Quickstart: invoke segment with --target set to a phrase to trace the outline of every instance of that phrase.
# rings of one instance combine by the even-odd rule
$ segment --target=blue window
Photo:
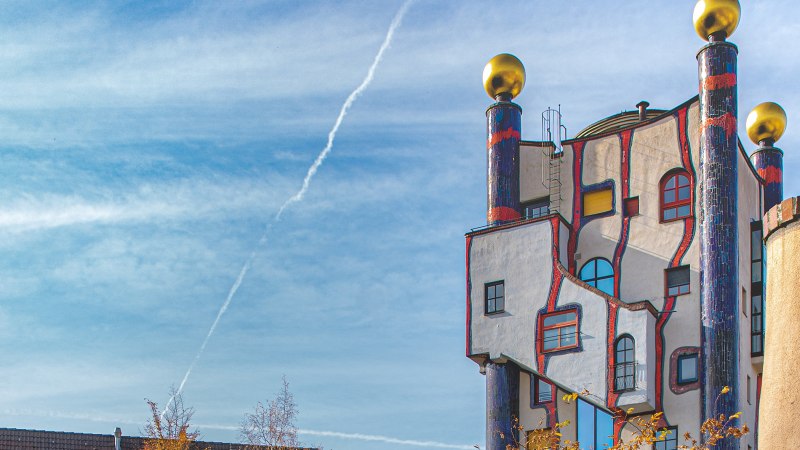
[[[544,379],[534,375],[532,375],[531,378],[534,384],[534,405],[542,404],[551,402],[553,398],[553,385],[552,385]]]
[[[580,279],[590,285],[612,296],[614,295],[614,274],[613,269],[609,261],[603,258],[594,258],[584,264],[580,272]]]
[[[684,384],[693,383],[698,381],[698,353],[692,353],[678,356],[677,364],[678,368],[677,373],[677,384]]]
[[[668,429],[669,433],[665,436],[663,440],[658,441],[653,444],[653,450],[676,450],[678,447],[678,427],[669,427]],[[660,431],[657,435],[658,436],[662,435]]]
[[[578,399],[577,410],[577,421],[578,441],[583,449],[592,450],[596,449],[599,450],[613,446],[613,417],[604,411],[599,409],[585,401]]]

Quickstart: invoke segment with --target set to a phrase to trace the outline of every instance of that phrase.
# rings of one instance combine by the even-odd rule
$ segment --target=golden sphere
[[[746,125],[747,133],[752,142],[756,144],[763,140],[772,140],[773,142],[779,140],[785,130],[787,122],[787,117],[783,108],[775,102],[765,102],[756,106],[749,114],[746,121]]]
[[[699,0],[694,8],[693,19],[694,26],[699,36],[705,40],[709,40],[709,36],[717,32],[723,31],[726,38],[731,36],[739,23],[741,12],[741,8],[738,0]]]
[[[525,70],[521,61],[516,57],[510,54],[504,53],[495,56],[489,60],[484,69],[483,74],[483,81],[484,87],[488,95],[493,99],[502,94],[509,94],[511,99],[515,98],[521,91],[525,83]]]

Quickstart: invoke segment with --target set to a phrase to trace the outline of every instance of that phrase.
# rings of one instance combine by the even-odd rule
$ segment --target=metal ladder
[[[542,185],[548,189],[549,197],[549,213],[559,212],[561,202],[563,199],[561,193],[561,168],[563,151],[561,130],[565,139],[567,130],[565,126],[561,124],[562,117],[559,104],[558,109],[549,108],[542,113],[542,130],[541,140],[552,145],[546,145],[542,147]]]

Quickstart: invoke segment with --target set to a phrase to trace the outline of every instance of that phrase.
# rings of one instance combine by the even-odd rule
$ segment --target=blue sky
[[[168,386],[180,382],[245,261],[282,203],[299,189],[308,168],[323,148],[344,99],[361,83],[401,2],[120,2],[11,2],[0,5],[0,194],[0,310],[0,426],[109,433],[117,426],[135,435],[148,417],[144,397],[165,403]],[[560,103],[570,136],[590,123],[648,100],[654,108],[670,109],[697,93],[696,51],[703,45],[690,24],[694,1],[632,3],[615,1],[477,3],[418,0],[412,5],[367,90],[354,103],[303,201],[293,205],[273,228],[186,385],[184,395],[206,440],[233,440],[242,415],[277,390],[285,373],[299,404],[303,442],[350,450],[434,448],[401,441],[433,441],[460,449],[484,442],[484,379],[464,354],[464,232],[485,222],[485,109],[491,102],[480,85],[483,66],[495,53],[512,52],[525,63],[529,80],[517,101],[523,108],[523,138],[539,139],[539,112]],[[738,45],[740,130],[751,107],[762,101],[779,101],[789,114],[788,132],[777,145],[785,150],[786,196],[800,193],[796,176],[800,98],[796,86],[800,54],[797,6],[789,1],[744,2],[741,25],[730,40]],[[371,441],[355,434],[392,438]]]

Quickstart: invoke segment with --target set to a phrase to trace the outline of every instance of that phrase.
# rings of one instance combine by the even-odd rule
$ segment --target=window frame
[[[621,335],[615,340],[614,347],[614,392],[622,392],[635,391],[636,387],[636,351],[635,338],[628,333]],[[620,349],[618,348],[620,343],[628,339],[631,341],[631,348],[621,350],[624,352],[632,351],[632,356],[631,361],[619,362],[619,355]],[[630,376],[626,373],[622,376],[623,382],[623,387],[619,388],[618,383],[620,378],[617,374],[620,366],[627,368],[628,364],[633,368],[633,372]],[[627,381],[629,376],[631,379],[630,385]]]
[[[505,291],[504,280],[493,281],[495,282],[484,283],[484,315],[492,315],[499,314],[505,312]],[[493,310],[489,312],[489,288],[498,286],[499,285],[503,286],[503,295],[499,297],[497,296],[491,298],[495,301],[495,306]],[[497,304],[496,300],[499,298],[503,298],[503,306],[501,309],[497,309]]]
[[[540,314],[539,318],[537,338],[539,342],[540,353],[551,353],[566,350],[580,348],[580,316],[578,308],[568,308],[563,310]],[[575,343],[567,346],[558,345],[557,347],[549,349],[545,349],[544,339],[545,331],[556,329],[568,328],[574,326]],[[572,314],[576,315],[573,321],[559,323],[555,325],[545,326],[544,322],[546,318],[562,315]],[[558,337],[559,344],[560,344],[563,338],[562,334],[559,330]]]
[[[544,217],[550,214],[550,201],[549,197],[541,197],[521,204],[522,216],[523,220],[530,220],[539,218]],[[540,209],[544,207],[548,208],[546,212],[538,215],[527,216],[527,208],[533,208]]]
[[[671,427],[666,427],[666,429],[670,431],[664,438],[653,442],[653,450],[672,450],[666,445],[671,442],[674,443],[674,449],[678,448],[679,435],[677,426],[673,426]],[[663,446],[659,446],[658,443],[663,443]],[[659,432],[656,436],[660,436]]]
[[[668,223],[677,221],[692,217],[694,213],[694,190],[693,179],[687,171],[683,169],[673,169],[665,174],[662,178],[659,184],[659,223]],[[675,187],[668,190],[674,190],[675,194],[675,200],[671,202],[666,202],[665,198],[667,189],[666,186],[670,180],[679,176],[684,176],[688,181],[687,185],[679,185],[676,178]],[[681,187],[689,187],[689,197],[686,199],[678,199],[678,192]],[[674,207],[676,216],[673,218],[665,219],[664,214],[666,209],[673,209]],[[681,216],[678,212],[679,207],[689,205],[689,211],[688,215]]]
[[[699,353],[694,352],[692,353],[687,353],[679,355],[676,362],[677,368],[676,384],[680,386],[687,385],[695,383],[699,381],[700,364],[699,357]],[[690,379],[684,379],[682,375],[682,361],[688,359],[695,359],[695,377]]]
[[[665,297],[675,297],[683,295],[691,294],[691,270],[690,265],[682,265],[680,266],[672,267],[664,269],[664,291]],[[678,287],[683,285],[670,286],[668,279],[668,272],[676,272],[684,269],[688,272],[689,276],[689,282],[684,285],[688,288],[686,292],[680,292],[676,294],[670,294],[669,290],[671,286],[672,287]]]
[[[581,217],[586,219],[602,217],[615,214],[615,193],[613,184],[602,184],[602,185],[585,189],[580,193],[581,197]],[[610,193],[611,201],[610,209],[591,213],[593,214],[587,214],[586,211],[585,201],[587,196],[598,194],[607,191]]]
[[[554,401],[555,391],[555,386],[551,383],[545,379],[537,375],[531,375],[534,379],[534,405],[543,405],[551,403]],[[550,390],[550,400],[544,401],[540,400],[540,382],[545,384],[549,386]]]
[[[585,283],[595,288],[608,295],[613,297],[616,290],[616,282],[614,268],[610,261],[602,257],[595,257],[590,259],[583,264],[578,272],[578,278]],[[600,277],[597,276],[597,260],[605,261],[611,269],[611,274]],[[582,279],[582,271],[591,263],[594,263],[594,279]],[[608,293],[597,286],[598,282],[602,280],[606,280],[611,278],[612,282],[612,292]]]
[[[751,254],[750,261],[751,273],[750,306],[750,326],[751,330],[750,335],[751,357],[758,357],[764,355],[764,343],[765,329],[764,310],[765,306],[764,289],[764,255],[763,232],[763,225],[761,221],[753,221],[750,226],[750,232]],[[760,263],[761,272],[757,280],[752,271],[753,263]],[[753,239],[756,232],[759,236],[758,243],[759,243],[758,254],[755,254],[755,249],[753,245]],[[758,344],[758,350],[754,349],[756,341]]]

